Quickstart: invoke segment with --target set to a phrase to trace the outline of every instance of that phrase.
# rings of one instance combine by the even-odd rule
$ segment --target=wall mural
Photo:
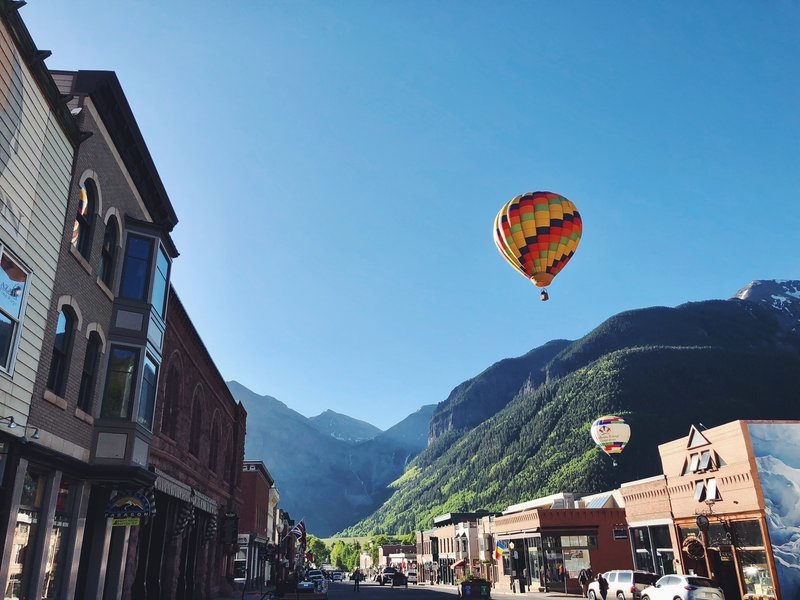
[[[800,598],[800,423],[785,423],[761,424],[751,423],[748,427],[765,503],[767,523],[782,598]]]

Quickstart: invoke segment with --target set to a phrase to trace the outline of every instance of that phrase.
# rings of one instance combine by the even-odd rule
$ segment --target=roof
[[[97,109],[110,136],[141,196],[153,221],[164,227],[168,234],[177,223],[178,219],[131,108],[115,72],[86,70],[70,71],[53,70],[51,74],[65,76],[71,80],[71,88],[68,93],[77,96],[89,96]]]
[[[38,50],[26,26],[18,13],[18,9],[24,6],[25,2],[11,2],[4,0],[0,4],[0,16],[14,42],[21,59],[25,63],[48,105],[73,147],[76,148],[84,138],[64,101],[70,99],[63,97],[46,67],[44,61],[51,53],[46,50]]]

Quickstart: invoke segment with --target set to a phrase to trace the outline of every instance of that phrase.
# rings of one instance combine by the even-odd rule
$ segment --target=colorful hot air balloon
[[[608,415],[599,418],[594,421],[591,427],[591,434],[592,438],[598,447],[612,458],[615,467],[618,464],[612,455],[618,454],[622,452],[630,438],[630,426],[619,416]]]
[[[582,220],[574,204],[563,196],[550,192],[533,192],[518,196],[505,204],[494,220],[494,240],[501,254],[511,266],[539,287],[545,288],[568,262],[576,250],[582,234]],[[541,293],[542,301],[549,298],[545,289]]]

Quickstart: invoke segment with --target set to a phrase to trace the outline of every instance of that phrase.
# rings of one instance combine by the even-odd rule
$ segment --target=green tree
[[[319,566],[330,561],[330,551],[321,539],[313,535],[307,535],[307,551],[312,552],[314,559],[314,563]]]

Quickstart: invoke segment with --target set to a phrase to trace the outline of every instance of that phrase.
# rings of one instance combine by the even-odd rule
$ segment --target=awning
[[[466,563],[465,559],[461,559],[453,564],[452,567],[453,568],[455,569],[456,568],[464,567]]]

